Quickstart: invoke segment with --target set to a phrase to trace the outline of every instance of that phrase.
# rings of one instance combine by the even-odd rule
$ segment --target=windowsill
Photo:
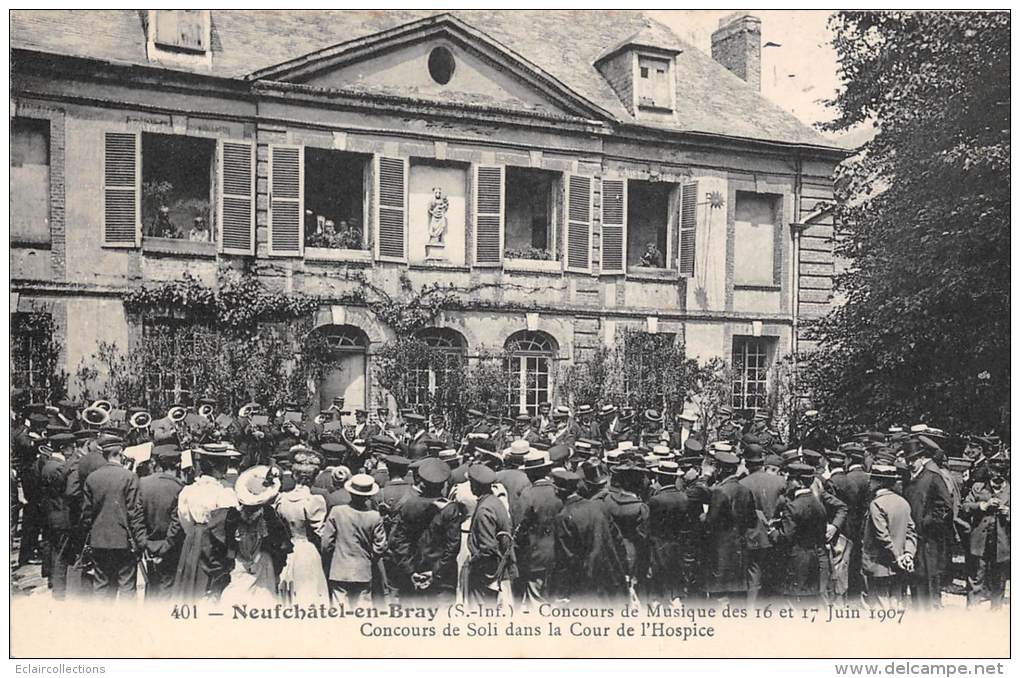
[[[49,250],[53,247],[50,241],[39,241],[21,240],[13,237],[10,241],[10,247],[13,249],[32,249]]]
[[[734,290],[739,291],[754,291],[777,292],[781,291],[781,286],[773,284],[738,283],[734,283]]]
[[[627,272],[627,278],[637,280],[662,281],[676,281],[678,277],[677,271],[673,269],[650,267],[642,267],[628,267]]]
[[[556,260],[541,260],[518,258],[503,258],[503,269],[507,271],[525,272],[558,274],[562,272],[562,265],[560,261]]]
[[[370,264],[372,260],[372,252],[368,250],[342,249],[305,247],[305,260],[347,263]]]
[[[670,107],[644,103],[638,103],[638,110],[656,113],[672,114],[675,111]]]
[[[142,240],[142,253],[149,254],[180,256],[191,256],[215,258],[217,246],[215,242],[197,242],[180,239],[144,236]]]
[[[411,270],[425,271],[434,270],[441,270],[455,272],[471,272],[471,267],[465,264],[458,264],[445,261],[431,260],[409,263],[408,268]]]

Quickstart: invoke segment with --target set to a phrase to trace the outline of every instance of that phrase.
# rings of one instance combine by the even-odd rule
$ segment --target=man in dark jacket
[[[1010,483],[1008,479],[1009,459],[1003,451],[989,460],[987,479],[974,482],[962,506],[964,515],[968,517],[972,526],[968,547],[973,565],[968,575],[968,606],[979,602],[986,588],[993,608],[1001,607],[1006,583],[1010,575]]]
[[[154,472],[139,481],[139,491],[144,513],[147,532],[146,550],[152,557],[152,563],[148,570],[148,579],[146,589],[146,599],[168,596],[173,586],[183,535],[178,513],[178,497],[185,486],[177,477],[177,468],[180,462],[181,452],[175,444],[157,446],[153,451]]]
[[[624,549],[617,529],[599,501],[581,497],[577,490],[582,476],[557,467],[550,472],[557,496],[563,501],[563,507],[554,522],[554,565],[549,584],[551,598],[579,602],[594,598],[611,601],[625,599],[628,590]]]
[[[842,451],[829,454],[830,474],[828,490],[847,505],[847,515],[842,531],[850,543],[847,548],[849,553],[843,555],[847,570],[847,594],[851,600],[858,600],[863,590],[863,578],[861,566],[861,547],[864,524],[871,496],[867,474],[863,469],[863,448],[855,448],[849,452]],[[849,460],[851,469],[847,470]]]
[[[617,484],[617,490],[608,494],[604,501],[604,507],[622,537],[626,561],[626,571],[630,588],[635,592],[644,585],[644,581],[648,568],[648,525],[649,509],[642,499],[644,479],[644,469],[628,461],[616,466],[612,472]]]
[[[397,588],[402,602],[425,596],[451,601],[456,594],[457,576],[457,561],[461,540],[461,506],[444,498],[444,492],[451,475],[450,466],[437,459],[429,458],[422,462],[417,470],[419,492],[411,492],[402,503],[389,540],[389,558],[393,571],[386,569],[391,584]]]
[[[517,503],[517,513],[513,516],[518,533],[517,544],[519,576],[517,583],[517,597],[522,599],[525,605],[536,605],[546,601],[550,573],[553,569],[555,553],[554,524],[556,517],[562,509],[564,503],[557,495],[556,490],[548,475],[552,465],[547,452],[535,451],[526,455],[522,469],[532,483],[523,489]]]
[[[787,467],[792,489],[792,497],[783,503],[779,510],[780,520],[772,535],[777,547],[776,561],[778,565],[777,593],[786,596],[791,603],[800,605],[815,603],[821,591],[822,561],[827,557],[825,550],[827,518],[825,508],[809,487],[814,479],[815,469],[808,464],[791,463]]]
[[[518,505],[520,496],[524,489],[530,486],[531,482],[527,474],[522,471],[520,467],[531,448],[527,441],[518,440],[511,443],[508,449],[504,451],[503,467],[496,472],[496,482],[503,486],[506,491],[512,518],[518,513],[519,509]]]
[[[903,452],[907,463],[911,465],[910,477],[904,485],[903,496],[910,505],[912,517],[916,526],[918,546],[914,572],[910,582],[912,600],[920,607],[941,608],[941,589],[942,577],[948,562],[952,531],[951,496],[940,473],[931,458],[932,449],[920,439],[911,439],[904,441]]]
[[[663,460],[655,470],[661,488],[650,497],[647,504],[648,514],[649,567],[650,573],[649,592],[652,597],[668,605],[675,600],[689,596],[682,566],[697,525],[697,519],[691,511],[687,494],[678,484],[680,476],[678,463]]]
[[[44,536],[49,546],[50,551],[49,580],[48,584],[55,600],[63,599],[66,591],[67,573],[71,551],[68,545],[70,535],[71,521],[68,503],[64,494],[68,464],[67,457],[71,456],[74,448],[75,436],[69,433],[61,433],[50,437],[51,454],[41,468],[40,477],[40,487],[42,511],[45,522]]]
[[[748,588],[747,579],[747,532],[757,525],[754,500],[750,490],[739,483],[737,473],[739,458],[731,452],[721,450],[715,454],[714,463],[711,467],[713,476],[719,479],[712,489],[710,503],[706,517],[706,544],[704,568],[706,577],[705,588],[709,595],[720,600],[744,599]]]
[[[740,484],[750,490],[754,499],[756,513],[758,518],[756,529],[749,533],[748,595],[747,600],[749,606],[753,606],[759,595],[770,595],[774,582],[773,548],[765,527],[775,516],[777,506],[786,489],[786,481],[778,475],[764,471],[764,449],[755,443],[745,448],[744,459],[749,474],[739,480]]]
[[[500,498],[493,494],[492,486],[495,481],[495,472],[485,464],[475,463],[468,470],[471,491],[477,501],[471,520],[467,543],[469,552],[466,599],[471,603],[491,604],[496,602],[499,592],[505,588],[516,575],[516,568],[513,559],[513,529],[509,513]]]
[[[40,467],[38,447],[49,420],[45,414],[36,413],[28,416],[28,427],[20,430],[12,440],[18,475],[26,502],[22,515],[23,519],[18,561],[19,567],[29,564],[37,555],[40,535],[45,527],[45,518],[42,511],[39,471]]]
[[[122,465],[123,447],[116,442],[101,448],[107,464],[88,475],[83,487],[83,525],[88,531],[87,545],[91,548],[95,566],[95,593],[115,598],[119,595],[131,595],[136,588],[137,558],[146,544],[146,531],[144,514],[139,494],[139,482],[137,476]]]

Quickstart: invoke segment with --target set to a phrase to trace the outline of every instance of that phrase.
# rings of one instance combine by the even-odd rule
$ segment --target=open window
[[[214,196],[216,140],[189,136],[143,133],[141,140],[142,190],[142,234],[147,237],[180,239],[195,242],[215,242],[214,222],[211,210]]]
[[[665,270],[675,268],[674,244],[671,240],[676,237],[671,223],[675,217],[675,205],[678,195],[678,186],[672,183],[629,180],[627,184],[627,268],[640,270],[651,269]]]
[[[555,212],[554,202],[560,174],[553,172],[531,168],[507,167],[505,175],[505,239],[503,257],[509,259],[544,260],[556,260]]]
[[[306,248],[368,250],[369,241],[365,225],[367,221],[366,200],[366,178],[371,156],[333,150],[310,148],[304,150],[304,244]]]

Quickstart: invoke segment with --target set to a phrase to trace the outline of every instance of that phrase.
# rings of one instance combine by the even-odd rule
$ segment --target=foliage
[[[394,298],[383,290],[372,286],[371,289],[381,298],[369,303],[369,307],[381,321],[388,325],[398,336],[410,336],[415,332],[430,325],[443,309],[453,306],[459,296],[449,286],[443,286],[437,283],[430,285],[423,285],[419,291],[415,292],[406,271],[402,271],[400,278],[401,290],[406,298]]]
[[[517,259],[540,260],[548,261],[554,258],[552,253],[548,249],[531,246],[517,248],[508,248],[504,250],[504,257],[508,259]]]
[[[583,404],[609,403],[622,404],[627,402],[626,392],[624,388],[622,351],[604,346],[598,348],[588,360],[581,361],[566,368],[560,389],[566,396],[566,401],[573,407]]]
[[[181,279],[135,289],[128,292],[124,299],[125,308],[132,313],[176,316],[217,327],[219,331],[231,334],[250,335],[257,332],[259,324],[292,321],[309,315],[317,309],[321,302],[317,297],[292,293],[270,292],[256,276],[224,270],[220,275],[219,285],[215,288],[207,286],[186,271]]]
[[[773,426],[786,440],[792,439],[793,427],[796,423],[797,403],[795,364],[792,356],[787,355],[778,359],[771,369],[768,380],[770,387],[768,394],[766,409]]]
[[[840,236],[837,253],[849,261],[848,271],[837,278],[836,292],[846,301],[812,329],[820,345],[803,372],[808,388],[833,427],[858,428],[921,421],[949,429],[968,430],[1008,427],[1010,370],[1010,218],[1010,15],[1005,12],[890,12],[852,11],[833,17],[834,43],[846,84],[833,103],[841,115],[828,127],[842,130],[873,119],[878,135],[837,171],[836,192]]]
[[[16,313],[11,316],[11,332],[10,339],[12,378],[13,386],[28,390],[32,401],[54,402],[66,396],[68,376],[60,367],[61,344],[57,341],[54,322],[51,313],[34,308],[30,311]]]

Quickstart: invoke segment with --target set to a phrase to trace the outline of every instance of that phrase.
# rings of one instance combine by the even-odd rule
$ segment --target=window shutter
[[[218,208],[219,222],[220,251],[227,254],[248,255],[255,255],[255,227],[253,197],[254,197],[253,146],[250,142],[220,141],[218,171],[219,203]]]
[[[269,182],[270,189],[269,254],[280,256],[301,256],[303,252],[304,237],[303,220],[303,177],[304,171],[303,150],[301,146],[270,145]]]
[[[474,264],[479,265],[502,265],[504,234],[504,205],[505,175],[503,166],[476,166],[475,181],[475,253]]]
[[[103,245],[113,247],[139,247],[141,240],[140,198],[139,194],[140,152],[139,134],[135,133],[121,133],[109,132],[105,134],[104,153],[103,197],[104,205]]]
[[[698,182],[690,182],[682,185],[681,192],[681,203],[679,217],[679,248],[677,264],[679,277],[690,278],[694,276],[695,264],[698,190]]]
[[[592,187],[592,178],[571,174],[568,179],[567,214],[567,251],[566,270],[577,272],[589,272],[591,268]]]
[[[627,235],[626,231],[627,201],[627,180],[615,179],[604,179],[602,183],[602,204],[601,273],[606,274],[621,274],[625,272],[626,264],[626,249]]]
[[[374,196],[377,227],[376,254],[378,259],[404,262],[406,258],[407,190],[408,164],[406,159],[380,156],[375,157],[375,172],[376,182]]]

